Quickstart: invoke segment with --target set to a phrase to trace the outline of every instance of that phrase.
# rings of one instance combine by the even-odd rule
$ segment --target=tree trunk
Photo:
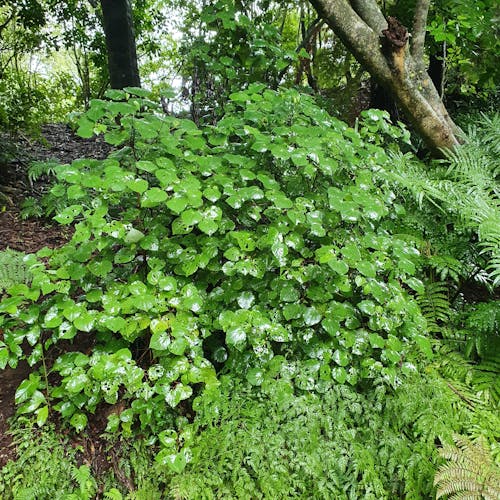
[[[444,92],[445,80],[446,62],[446,44],[442,42],[439,52],[430,54],[429,58],[429,62],[428,73],[434,85],[443,99]]]
[[[135,37],[131,7],[129,0],[100,0],[103,17],[103,26],[105,34],[108,57],[108,63],[110,78],[110,83],[112,88],[119,89],[129,86],[140,87],[140,81],[137,60]]]
[[[434,85],[424,68],[423,59],[423,40],[425,32],[425,21],[430,0],[417,0],[412,37],[417,41],[410,48],[408,43],[409,35],[405,28],[394,18],[385,19],[375,0],[309,0],[317,11],[360,63],[395,99],[401,109],[430,149],[436,154],[440,154],[440,149],[452,149],[458,144],[460,130],[450,118]]]

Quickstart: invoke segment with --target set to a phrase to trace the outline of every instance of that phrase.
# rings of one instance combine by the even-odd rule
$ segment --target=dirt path
[[[89,157],[100,159],[106,157],[111,148],[100,139],[84,140],[74,135],[69,127],[63,124],[51,124],[43,127],[41,140],[32,140],[22,136],[17,138],[12,145],[8,137],[0,137],[0,159],[6,156],[10,156],[7,161],[0,161],[0,251],[8,248],[28,253],[33,253],[46,246],[52,248],[60,246],[67,240],[69,233],[67,229],[57,225],[48,220],[40,219],[22,220],[20,210],[23,199],[28,196],[40,196],[47,188],[47,179],[41,179],[34,183],[30,182],[26,172],[31,161],[56,161],[60,163],[70,163],[73,159]],[[11,437],[8,433],[8,419],[15,413],[14,400],[15,392],[19,384],[29,373],[29,367],[22,362],[16,369],[8,368],[0,372],[0,468],[10,459],[15,458],[15,451],[12,445]],[[2,340],[2,332],[0,328],[0,340]]]

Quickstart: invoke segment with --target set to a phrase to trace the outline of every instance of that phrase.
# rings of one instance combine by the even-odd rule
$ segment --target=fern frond
[[[465,265],[457,259],[448,255],[433,255],[428,258],[427,264],[434,270],[441,281],[444,281],[449,278],[457,283],[467,277],[468,271]]]
[[[11,249],[0,251],[0,293],[17,284],[29,284],[31,281],[31,273],[27,265],[24,260],[25,254]]]
[[[482,125],[482,138],[483,142],[487,145],[494,155],[500,156],[500,115],[498,112],[494,114],[489,116],[483,113],[480,122],[481,127]],[[496,169],[500,168],[498,165]]]
[[[417,294],[416,299],[423,315],[427,321],[428,331],[435,333],[440,332],[441,328],[440,323],[446,323],[449,319],[451,311],[448,293],[449,292],[449,288],[447,284],[443,282],[435,282],[426,284],[424,292]]]
[[[499,131],[495,128],[500,120],[498,114],[491,118],[484,117],[481,128],[470,128],[468,142],[448,153],[445,161],[434,162],[434,168],[430,170],[423,164],[408,155],[393,155],[391,167],[381,173],[384,179],[412,194],[417,204],[423,212],[436,212],[436,207],[440,214],[445,214],[445,219],[456,227],[477,233],[480,248],[487,261],[486,268],[495,287],[500,285],[500,188],[497,178],[500,171],[498,148]],[[484,137],[488,137],[486,147]]]
[[[494,463],[491,453],[483,439],[479,439],[473,442],[467,438],[457,435],[453,437],[456,445],[445,445],[438,453],[449,462],[440,467],[435,476],[434,483],[437,488],[436,498],[438,499],[444,496],[451,498],[500,498],[500,468]]]
[[[54,176],[56,167],[61,164],[56,160],[49,160],[47,161],[35,161],[31,162],[28,168],[28,179],[32,182],[36,181],[43,176]]]
[[[438,371],[445,379],[450,389],[472,408],[479,407],[494,407],[500,403],[500,359],[500,355],[495,353],[476,364],[464,358],[460,353],[452,351],[445,347],[439,348],[440,356],[435,365]]]

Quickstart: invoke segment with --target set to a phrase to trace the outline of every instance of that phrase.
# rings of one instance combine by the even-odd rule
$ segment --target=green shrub
[[[432,356],[424,318],[408,291],[423,286],[414,276],[420,258],[410,236],[390,233],[402,211],[389,187],[375,183],[373,174],[389,159],[376,134],[388,134],[395,141],[406,133],[387,124],[382,113],[371,111],[358,132],[319,109],[310,98],[293,91],[273,92],[256,85],[231,95],[232,109],[216,127],[198,128],[192,121],[156,114],[146,90],[109,91],[109,100],[94,100],[88,113],[80,119],[79,133],[86,138],[99,131],[118,150],[104,161],[80,159],[55,169],[58,181],[49,194],[65,207],[53,218],[61,224],[75,224],[72,240],[60,249],[38,253],[48,263],[34,270],[31,286],[19,286],[0,305],[0,325],[5,333],[0,349],[0,366],[14,365],[25,356],[32,365],[44,359],[44,351],[57,342],[93,336],[92,352],[69,352],[61,355],[49,369],[56,383],[47,386],[47,373],[34,374],[20,385],[16,397],[20,413],[35,412],[40,425],[48,418],[49,404],[79,431],[100,403],[115,404],[119,398],[127,402],[125,411],[112,414],[107,430],[130,435],[136,428],[156,435],[168,428],[173,434],[160,441],[169,452],[164,463],[180,471],[189,458],[175,429],[173,408],[189,413],[189,401],[205,387],[212,390],[217,385],[216,368],[242,374],[252,385],[264,387],[279,378],[284,391],[324,392],[337,383],[365,390],[383,383],[396,386],[415,369],[417,352]],[[23,352],[25,339],[33,349]]]
[[[70,110],[74,108],[75,102],[70,97],[73,93],[74,82],[70,74],[61,73],[54,73],[48,78],[31,73],[27,70],[19,69],[15,70],[7,68],[0,80],[0,129],[12,132],[23,130],[30,132],[39,133],[41,125],[46,123],[63,121]]]

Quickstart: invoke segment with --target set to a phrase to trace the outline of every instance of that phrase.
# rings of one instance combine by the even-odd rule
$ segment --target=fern
[[[24,259],[26,257],[24,253],[15,251],[10,249],[0,251],[0,293],[17,284],[29,284],[31,281],[31,273],[29,268]]]
[[[435,363],[435,367],[444,379],[448,387],[458,398],[456,405],[457,410],[465,410],[466,414],[462,419],[464,426],[462,433],[473,439],[482,439],[488,443],[492,457],[496,461],[500,459],[500,414],[499,410],[500,398],[500,356],[494,352],[490,357],[482,360],[477,364],[464,358],[462,354],[449,350],[448,346],[442,346],[437,351],[439,355]]]
[[[22,219],[27,219],[31,217],[41,217],[45,213],[39,199],[29,196],[23,200],[20,214]]]
[[[123,497],[122,496],[120,492],[115,488],[113,488],[108,491],[104,493],[104,497],[111,500],[122,500]]]
[[[479,248],[483,257],[487,262],[484,267],[488,271],[490,280],[493,286],[500,285],[500,191],[498,180],[500,169],[498,150],[500,132],[499,127],[500,118],[497,114],[490,118],[484,116],[479,128],[470,128],[467,143],[448,153],[446,160],[435,163],[430,171],[425,165],[409,155],[394,155],[391,169],[378,171],[385,180],[412,194],[422,213],[430,212],[435,217],[444,217],[446,224],[453,223],[457,231],[472,231],[477,235]]]
[[[433,255],[428,258],[427,263],[432,270],[434,271],[441,281],[444,281],[450,279],[456,283],[463,281],[468,275],[468,269],[461,261],[449,255]]]
[[[466,354],[469,356],[475,354],[485,361],[489,360],[500,365],[500,301],[496,300],[472,305],[465,310],[465,325],[468,331],[466,349]]]
[[[441,324],[448,322],[451,312],[449,298],[448,296],[449,288],[447,284],[443,282],[438,281],[433,283],[427,283],[424,292],[417,294],[417,300],[423,315],[426,319],[429,332],[436,333],[440,332],[442,328]]]
[[[459,436],[454,436],[455,445],[444,445],[439,454],[449,462],[440,467],[435,477],[434,483],[437,487],[436,499],[446,496],[450,499],[474,499],[497,500],[500,496],[500,469],[494,462],[486,444],[481,438],[473,442],[466,438]]]
[[[493,155],[500,156],[500,113],[496,113],[490,116],[482,114],[480,122],[479,122],[482,127],[483,133],[482,137],[483,143],[487,145]],[[500,174],[500,165],[497,165],[496,174]]]
[[[47,161],[35,161],[31,162],[28,168],[28,178],[30,182],[34,182],[43,177],[51,177],[55,175],[55,168],[61,164],[56,160],[49,160]]]
[[[500,357],[495,353],[490,357],[478,363],[474,363],[464,358],[462,354],[450,350],[446,347],[441,347],[440,351],[440,356],[436,364],[438,370],[452,388],[468,403],[472,406],[477,405],[498,405],[500,401]]]

